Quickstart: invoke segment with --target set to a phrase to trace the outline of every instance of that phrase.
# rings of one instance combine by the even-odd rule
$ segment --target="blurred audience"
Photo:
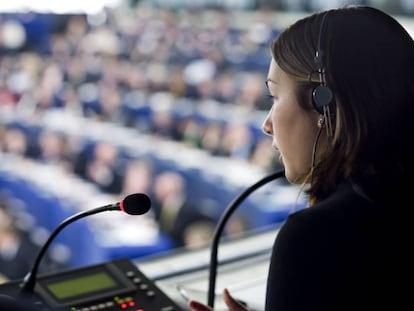
[[[89,120],[130,128],[159,140],[172,141],[204,151],[208,155],[244,161],[266,172],[274,169],[276,165],[265,160],[271,158],[262,143],[263,137],[253,128],[260,128],[262,118],[256,118],[263,108],[263,101],[266,96],[263,82],[267,71],[268,41],[278,31],[264,14],[250,14],[248,23],[231,22],[229,11],[217,9],[206,10],[176,11],[140,4],[129,10],[105,9],[100,19],[83,15],[69,15],[50,19],[33,13],[34,21],[38,17],[42,22],[42,34],[47,28],[48,34],[37,41],[33,31],[19,47],[9,47],[5,54],[0,54],[0,112],[1,116],[0,147],[2,152],[62,166],[95,185],[103,192],[117,195],[138,192],[154,194],[155,215],[162,231],[172,236],[178,246],[193,247],[206,243],[211,236],[214,221],[202,198],[197,202],[189,201],[187,180],[176,172],[169,171],[159,174],[159,169],[149,161],[136,157],[124,157],[122,148],[106,141],[93,140],[88,133],[74,145],[69,135],[49,129],[44,123],[47,112],[57,110]],[[25,123],[23,127],[9,125],[15,121]],[[0,29],[3,22],[0,17]]]
[[[14,280],[23,278],[31,269],[34,262],[40,250],[41,245],[37,244],[31,236],[30,232],[22,226],[19,226],[19,222],[17,217],[17,213],[13,213],[13,206],[6,200],[2,198],[0,200],[0,279],[3,281]],[[56,269],[64,267],[64,264],[54,259],[46,253],[44,260],[42,260],[39,272],[49,271],[52,269]]]

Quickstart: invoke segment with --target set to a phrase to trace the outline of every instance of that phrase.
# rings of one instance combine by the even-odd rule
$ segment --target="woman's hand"
[[[227,289],[223,289],[223,299],[225,303],[228,307],[230,311],[247,311],[248,309],[241,303],[235,299],[231,296]],[[214,311],[211,307],[197,301],[193,300],[189,300],[188,305],[192,310],[197,311]]]

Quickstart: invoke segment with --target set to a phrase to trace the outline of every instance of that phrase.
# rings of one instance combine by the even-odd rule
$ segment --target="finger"
[[[247,310],[244,305],[237,301],[237,300],[233,298],[227,289],[224,289],[223,292],[223,299],[224,301],[231,311],[242,311]]]
[[[198,301],[193,300],[189,300],[187,304],[189,308],[190,308],[195,311],[213,311],[213,309],[206,305]]]

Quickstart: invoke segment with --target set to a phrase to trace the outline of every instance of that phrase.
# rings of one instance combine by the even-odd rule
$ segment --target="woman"
[[[267,84],[273,104],[263,126],[263,131],[272,136],[272,144],[279,154],[287,178],[291,183],[302,184],[309,199],[309,207],[290,215],[277,235],[270,262],[266,299],[266,310],[403,310],[413,304],[406,289],[408,270],[408,251],[413,242],[412,233],[408,231],[406,211],[409,203],[414,159],[411,143],[414,130],[414,41],[397,21],[385,13],[371,7],[353,6],[317,13],[298,21],[281,33],[271,46],[272,58],[268,74]],[[224,299],[230,310],[246,310],[224,289]],[[200,311],[213,309],[195,301],[189,301],[189,308]]]

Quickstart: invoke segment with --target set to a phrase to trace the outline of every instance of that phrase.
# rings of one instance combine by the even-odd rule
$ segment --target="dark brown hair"
[[[406,30],[392,17],[377,9],[364,6],[350,6],[314,14],[296,22],[279,35],[271,46],[273,58],[284,71],[298,81],[299,88],[298,97],[304,109],[311,109],[311,89],[319,83],[318,75],[311,75],[318,69],[314,61],[315,53],[317,49],[322,18],[326,14],[321,44],[326,71],[326,82],[333,92],[336,109],[334,136],[328,147],[314,167],[310,186],[306,191],[310,196],[311,202],[317,201],[329,195],[341,180],[349,179],[361,186],[369,193],[378,188],[383,183],[391,183],[396,189],[408,182],[413,172],[414,155],[411,146],[414,130],[414,42]],[[303,98],[309,99],[304,103]]]

